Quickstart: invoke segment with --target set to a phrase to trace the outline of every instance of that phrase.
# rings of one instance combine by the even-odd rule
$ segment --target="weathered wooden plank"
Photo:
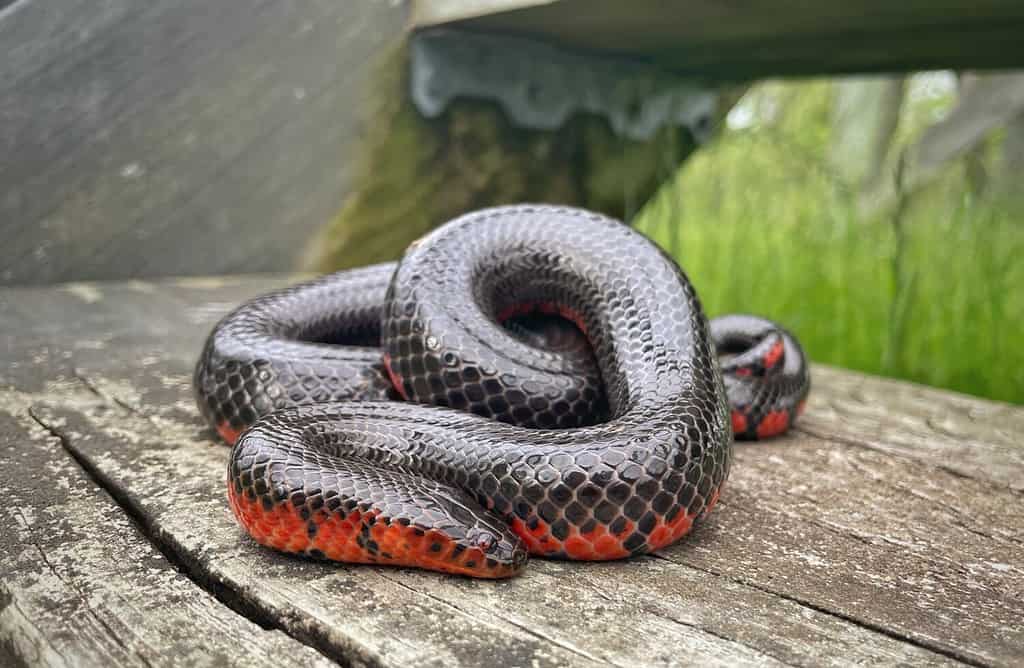
[[[330,3],[319,0],[285,3],[250,0],[212,5],[191,0],[161,0],[143,5],[122,0],[77,0],[64,4],[29,0],[0,13],[0,52],[12,54],[0,61],[0,217],[5,221],[5,246],[0,251],[0,283],[38,283],[75,278],[102,278],[234,270],[261,271],[294,267],[308,237],[335,213],[346,189],[352,146],[359,132],[361,101],[374,53],[400,35],[405,13],[400,4],[379,2]]]
[[[1013,0],[984,0],[967,4],[956,0],[913,0],[899,3],[871,0],[852,2],[749,1],[740,3],[724,3],[711,0],[641,0],[628,3],[606,0],[416,0],[414,19],[418,25],[456,25],[474,30],[521,33],[592,51],[612,51],[650,59],[700,77],[730,77],[749,78],[787,74],[1019,67],[1024,64],[1024,46],[1018,36],[1024,23],[1024,8]]]
[[[1013,510],[1020,505],[1019,495],[909,461],[821,440],[804,438],[763,446],[740,446],[731,495],[713,527],[716,548],[731,556],[727,560],[697,544],[692,551],[665,553],[668,557],[786,597],[978,665],[1013,665],[1021,655],[1024,631],[1017,621],[1021,616],[1021,579],[1024,569],[1019,541],[1024,522]]]
[[[841,440],[889,453],[918,459],[930,465],[959,474],[1005,485],[1018,492],[1024,491],[1024,413],[1019,406],[997,402],[980,402],[966,395],[819,366],[815,371],[815,389],[810,398],[811,411],[800,426],[801,431],[821,438]]]
[[[505,665],[584,665],[588,655],[553,644],[519,629],[503,629],[481,621],[475,616],[408,589],[372,569],[341,569],[263,552],[240,535],[221,494],[226,449],[196,437],[198,425],[131,413],[117,406],[78,412],[40,402],[32,407],[33,415],[62,439],[108,489],[115,490],[132,511],[141,513],[144,528],[163,547],[177,555],[186,571],[201,580],[232,592],[241,606],[338,661],[360,665],[481,665],[497,654]],[[95,418],[105,425],[102,432],[90,421]],[[133,487],[121,483],[125,477],[134,481]]]
[[[28,407],[41,396],[0,390],[0,468],[5,472],[0,488],[4,501],[0,517],[0,665],[77,665],[249,665],[253,662],[270,663],[285,654],[310,665],[329,665],[328,659],[280,632],[265,629],[233,611],[178,571],[138,529],[106,492],[94,483],[62,448],[60,442],[31,419]]]
[[[17,331],[3,332],[7,357],[23,364],[0,375],[0,384],[34,389],[34,414],[141,520],[145,531],[198,581],[216,584],[254,614],[336,659],[386,665],[421,663],[474,665],[484,661],[520,665],[666,665],[693,662],[728,665],[843,665],[852,663],[1013,665],[1024,652],[1024,634],[1018,622],[1024,612],[1024,529],[1019,492],[984,472],[1004,467],[1001,425],[993,420],[978,420],[971,437],[982,452],[973,463],[978,476],[952,472],[923,439],[904,439],[900,448],[886,450],[850,439],[802,435],[768,444],[742,445],[719,512],[691,538],[653,558],[603,564],[576,564],[534,560],[525,576],[509,582],[481,583],[408,570],[337,566],[284,557],[258,547],[240,533],[224,502],[222,473],[226,452],[198,422],[190,395],[190,370],[199,342],[216,317],[245,296],[264,291],[279,281],[263,278],[166,283],[79,284],[55,290],[25,289],[0,291],[0,322],[18,322]],[[943,397],[970,415],[1000,414],[1011,427],[1023,419],[1021,409],[817,367],[815,395],[842,396],[870,384],[890,419],[880,436],[890,440],[921,407]],[[831,399],[812,400],[806,423],[824,430]],[[840,416],[835,431],[847,429]]]
[[[139,437],[152,423],[150,414],[70,412],[63,408],[36,406],[36,414],[65,438],[72,450],[100,469],[109,487],[124,491],[157,532],[184,554],[197,556],[191,568],[235,592],[265,615],[283,620],[284,629],[312,643],[324,643],[318,632],[329,638],[320,648],[331,656],[394,665],[437,660],[441,665],[475,665],[495,656],[508,665],[570,665],[597,663],[617,665],[670,665],[676,661],[699,661],[718,665],[807,663],[823,655],[833,662],[852,655],[869,662],[942,662],[943,657],[735,581],[709,576],[707,572],[657,560],[587,565],[535,561],[527,575],[512,582],[487,584],[408,571],[306,563],[264,551],[240,534],[223,501],[222,472],[225,451],[197,438],[194,424],[158,419],[161,437],[155,444]],[[108,379],[90,382],[105,392],[133,394],[138,386]],[[340,638],[330,638],[326,630],[333,630]]]

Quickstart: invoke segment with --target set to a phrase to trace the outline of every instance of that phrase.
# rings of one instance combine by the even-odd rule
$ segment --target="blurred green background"
[[[949,73],[924,73],[903,78],[767,81],[754,85],[731,111],[720,136],[693,156],[636,218],[638,227],[672,253],[693,280],[710,315],[739,311],[758,313],[781,321],[798,334],[813,360],[992,398],[1024,404],[1024,266],[1019,260],[1024,248],[1018,137],[1024,116],[1008,123],[989,119],[985,128],[950,116],[959,107],[968,107],[967,92],[991,96],[1005,90],[1005,82],[972,81]],[[936,156],[934,146],[952,138],[958,150]],[[851,156],[850,144],[867,148],[867,155]]]

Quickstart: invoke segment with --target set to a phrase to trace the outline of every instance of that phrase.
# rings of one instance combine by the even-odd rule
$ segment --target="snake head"
[[[456,540],[456,546],[451,555],[451,559],[459,565],[461,571],[476,577],[503,578],[517,574],[524,566],[528,557],[527,551],[521,540],[507,529],[496,526],[482,526],[478,525],[468,529],[464,537]]]

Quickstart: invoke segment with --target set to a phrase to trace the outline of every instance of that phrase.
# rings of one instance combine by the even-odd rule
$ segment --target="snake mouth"
[[[528,559],[528,551],[520,538],[499,524],[487,524],[471,528],[466,534],[465,538],[455,541],[456,545],[453,549],[453,556],[464,566],[473,569],[481,568],[495,577],[505,577],[516,574],[525,564]],[[464,549],[468,557],[462,557]]]
[[[455,575],[461,575],[474,578],[493,579],[502,579],[514,577],[520,574],[529,559],[526,550],[520,550],[515,553],[514,557],[507,561],[501,561],[479,555],[472,556],[479,557],[480,561],[470,558],[462,562],[454,562],[442,560],[422,559],[411,565],[416,567],[439,571]]]

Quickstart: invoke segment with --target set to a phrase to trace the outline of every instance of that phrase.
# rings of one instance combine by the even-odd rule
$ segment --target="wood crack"
[[[867,440],[860,440],[848,435],[813,428],[804,423],[798,423],[793,427],[793,431],[810,437],[883,454],[911,462],[918,466],[923,466],[944,472],[957,478],[989,485],[1003,491],[1007,491],[1018,496],[1024,497],[1024,489],[1018,489],[1011,485],[987,478],[976,477],[960,470],[922,458],[911,456],[886,447],[881,447]]]
[[[324,632],[303,623],[287,624],[262,602],[246,595],[212,576],[201,561],[192,556],[172,537],[155,525],[154,521],[143,513],[136,500],[79,452],[72,442],[72,435],[64,431],[60,425],[50,423],[34,406],[29,408],[29,415],[38,424],[59,440],[63,448],[80,467],[93,483],[105,490],[134,523],[142,534],[178,571],[229,609],[265,630],[278,631],[315,650],[327,658],[344,666],[355,664],[379,666],[379,662],[369,661],[367,657],[331,641]]]
[[[775,511],[786,517],[810,524],[823,529],[835,535],[853,540],[870,547],[876,547],[887,545],[903,549],[913,548],[912,544],[904,542],[879,534],[864,534],[852,528],[833,522],[813,517],[806,517],[788,511],[785,506],[775,509]],[[786,490],[786,495],[804,502],[812,506],[818,506],[818,500],[803,494]],[[950,562],[944,558],[943,562]]]
[[[89,617],[102,627],[112,642],[117,645],[128,654],[132,654],[148,667],[153,665],[146,656],[130,648],[121,637],[93,607],[78,586],[73,581],[69,580],[62,575],[50,560],[47,553],[32,535],[32,526],[23,513],[20,508],[15,508],[27,535],[26,537],[39,555],[40,559],[54,577],[71,591]]]
[[[915,638],[877,623],[826,607],[803,598],[776,590],[749,579],[736,577],[714,569],[677,561],[665,555],[654,553],[650,556],[687,566],[717,577],[721,577],[737,584],[750,587],[762,592],[796,604],[813,611],[830,616],[868,631],[875,632],[897,641],[941,655],[946,658],[978,668],[986,668],[990,665],[976,658],[926,640]]]
[[[744,648],[760,656],[772,659],[788,666],[797,666],[762,649],[738,639],[699,624],[682,620],[657,609],[641,604],[639,609],[647,613],[670,622],[713,637],[726,643]],[[623,601],[614,597],[610,596],[587,577],[579,577],[580,581],[585,582],[588,589],[604,600],[614,603],[622,603]],[[666,559],[661,559],[678,567],[687,568],[691,567]],[[658,558],[662,555],[650,554],[642,558]]]
[[[917,489],[875,474],[873,470],[861,463],[852,460],[851,465],[859,471],[870,477],[877,484],[881,484],[900,493],[907,494],[936,506],[951,515],[951,522],[962,529],[983,538],[995,541],[1003,541],[1018,545],[1024,545],[1024,541],[1012,535],[986,532],[975,524],[970,523],[973,518],[965,513],[955,505],[943,500],[927,494]]]
[[[100,399],[106,402],[111,402],[122,408],[132,414],[143,418],[152,421],[148,416],[144,414],[136,407],[117,396],[104,391],[77,368],[74,368],[72,372],[73,377],[77,380],[90,392]]]
[[[794,664],[752,645],[746,643],[740,640],[690,622],[682,620],[658,610],[642,605],[640,609],[647,613],[668,621],[701,633],[705,633],[722,641],[742,647],[752,652],[758,656],[773,660],[783,665],[798,668],[798,664]]]
[[[564,642],[552,636],[528,627],[508,617],[489,610],[497,618],[536,639],[551,644],[580,657],[596,663],[624,668],[619,664],[592,655],[570,644]],[[475,617],[474,613],[446,599],[435,595],[429,592],[413,588],[397,579],[389,577],[383,573],[377,572],[382,578],[418,595],[424,596],[471,618]]]

